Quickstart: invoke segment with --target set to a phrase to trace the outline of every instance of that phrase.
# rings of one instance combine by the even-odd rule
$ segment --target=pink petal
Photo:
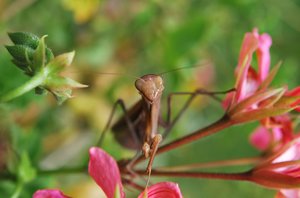
[[[115,190],[116,192],[116,187],[119,186],[122,198],[126,196],[125,195],[123,191],[123,187],[121,182],[121,178],[118,166],[116,162],[111,156],[101,149],[96,147],[92,147],[89,151],[90,157],[88,170],[90,175],[94,180],[102,189],[108,198],[114,198]]]
[[[266,128],[261,126],[262,127],[258,127],[250,136],[250,143],[256,148],[263,151],[264,150],[266,150],[270,144],[271,138],[270,132]]]
[[[265,80],[269,73],[270,63],[270,48],[272,44],[272,39],[269,35],[265,33],[261,35],[258,34],[258,30],[255,28],[253,31],[253,33],[258,40],[258,47],[257,52],[258,64],[259,72],[258,72],[260,79],[261,83],[264,79]]]
[[[233,97],[234,99],[234,94],[236,93],[233,92],[229,92],[231,93],[228,93],[222,103],[223,108],[225,109],[229,108],[232,103]]]
[[[70,198],[70,197],[63,194],[60,190],[50,189],[44,189],[42,190],[38,190],[34,193],[33,198]]]
[[[280,192],[283,196],[283,197],[288,198],[300,198],[300,190],[298,189],[293,190],[281,189]]]
[[[179,187],[178,184],[170,182],[161,182],[151,186],[147,189],[147,192],[148,198],[182,198],[182,195]],[[144,192],[140,194],[138,198],[143,198],[144,196]]]
[[[249,68],[245,82],[246,82],[244,88],[243,87],[244,92],[243,97],[244,95],[243,99],[247,98],[247,97],[252,95],[256,92],[260,82],[259,81],[258,76],[255,70],[250,66]]]
[[[274,121],[275,127],[273,129],[273,135],[275,140],[279,140],[284,144],[290,142],[294,137],[293,132],[293,128],[291,119],[288,114],[284,114],[286,115],[282,115],[274,117]],[[276,127],[277,124],[278,127]]]
[[[244,37],[244,38],[241,49],[237,68],[237,79],[235,87],[237,89],[235,97],[236,102],[237,102],[243,99],[245,94],[245,89],[247,78],[248,72],[254,51],[257,49],[258,45],[258,39],[251,33],[246,33]]]
[[[290,146],[280,155],[272,162],[274,163],[283,162],[287,161],[300,160],[300,137],[296,137],[298,138],[295,138]]]

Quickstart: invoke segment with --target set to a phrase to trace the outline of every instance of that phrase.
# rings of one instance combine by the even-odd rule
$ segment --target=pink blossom
[[[63,194],[60,190],[52,189],[44,189],[42,190],[38,190],[34,193],[33,198],[70,198],[70,197]]]
[[[103,150],[96,147],[92,147],[89,151],[90,157],[88,170],[90,175],[103,191],[106,194],[107,198],[113,198],[117,197],[115,193],[120,193],[119,197],[124,198],[125,194],[123,190],[123,185],[122,185],[120,172],[116,161],[108,154]],[[151,186],[146,190],[148,198],[159,198],[163,197],[170,198],[183,198],[178,184],[170,182],[161,182],[155,184]],[[37,190],[33,196],[33,198],[70,198],[62,194],[59,190]],[[145,192],[143,192],[137,197],[143,198]]]
[[[262,126],[259,126],[250,136],[250,143],[256,148],[262,151],[266,151],[267,149],[275,151],[275,150],[280,148],[293,139],[293,134],[292,123],[288,115],[286,114],[274,117],[270,117],[262,121]]]
[[[258,34],[258,30],[254,29],[252,33],[246,33],[243,41],[238,63],[236,71],[237,77],[236,86],[235,86],[237,90],[234,98],[236,102],[238,102],[246,98],[255,92],[261,83],[265,80],[269,73],[270,63],[270,55],[269,50],[272,43],[272,39],[269,35],[265,33],[261,35]],[[256,52],[258,61],[258,73],[251,66],[252,57],[254,52]]]
[[[121,180],[121,178],[118,166],[115,160],[103,150],[95,147],[91,147],[89,151],[90,155],[90,159],[88,169],[90,175],[94,180],[102,189],[107,196],[109,198],[114,196],[117,187],[119,188],[119,192],[121,192],[121,198],[125,197]]]
[[[161,182],[154,185],[153,185],[147,189],[147,194],[148,198],[163,198],[161,197],[170,198],[182,198],[182,197],[178,184],[170,182]],[[138,198],[144,198],[144,193],[146,192],[142,192],[139,196]]]
[[[300,198],[300,191],[298,190],[287,190],[283,189],[281,190],[276,194],[275,198]]]
[[[256,52],[258,61],[258,67],[259,71],[258,72],[258,76],[261,83],[264,79],[265,80],[269,73],[270,63],[270,50],[269,50],[272,44],[272,40],[270,36],[268,34],[264,33],[261,35],[258,34],[258,30],[256,27],[253,31],[253,35],[258,39],[258,48]]]
[[[260,164],[251,171],[251,180],[259,184],[272,188],[279,189],[279,194],[278,192],[277,197],[295,198],[299,198],[300,192],[299,188],[300,186],[300,137],[296,137],[293,141],[276,151],[268,157]]]
[[[93,147],[90,150],[89,173],[96,183],[100,186],[107,196],[109,198],[114,198],[115,193],[117,188],[121,189],[119,190],[121,198],[125,197],[123,190],[123,186],[122,186],[120,173],[116,161],[108,154],[103,150],[99,148]],[[179,188],[177,184],[170,182],[161,182],[149,187],[147,191],[148,198],[170,197],[171,198],[181,198],[182,196]],[[143,197],[143,193],[139,195],[139,198]]]
[[[259,126],[250,136],[250,143],[256,148],[263,151],[264,150],[266,150],[270,144],[271,140],[271,135],[268,129],[262,126]]]
[[[233,123],[240,123],[264,119],[268,117],[281,115],[295,109],[300,109],[299,105],[300,101],[300,88],[289,92],[285,86],[275,89],[269,87],[279,68],[280,64],[277,64],[270,72],[270,49],[272,42],[271,38],[268,34],[264,33],[260,35],[257,29],[254,30],[245,34],[240,52],[239,58],[235,73],[236,75],[236,81],[235,85],[236,91],[228,94],[227,95],[223,102],[223,106],[227,109],[227,114]],[[256,53],[258,65],[258,69],[257,72],[251,64],[254,53]]]
[[[235,73],[236,75],[236,81],[235,85],[236,91],[235,93],[229,93],[223,102],[223,106],[226,108],[234,106],[243,100],[254,94],[258,89],[261,84],[267,77],[269,73],[270,63],[270,55],[269,50],[272,43],[272,39],[269,35],[265,33],[261,35],[258,34],[258,30],[254,28],[253,32],[249,32],[245,34],[242,44],[241,48],[238,62]],[[258,62],[258,73],[251,65],[252,57],[256,51]]]

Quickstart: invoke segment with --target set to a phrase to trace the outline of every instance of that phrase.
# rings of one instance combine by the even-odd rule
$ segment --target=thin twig
[[[159,167],[155,168],[156,170],[161,171],[184,171],[196,169],[211,168],[219,167],[232,166],[237,166],[241,165],[254,164],[260,161],[261,159],[261,157],[252,157],[250,158],[245,158],[229,160],[225,160],[209,162],[196,163],[192,164],[183,165],[179,166],[163,167]]]

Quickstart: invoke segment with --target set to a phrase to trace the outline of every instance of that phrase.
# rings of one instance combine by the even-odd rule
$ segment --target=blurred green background
[[[0,106],[0,170],[12,169],[18,162],[18,156],[23,152],[28,154],[33,165],[46,169],[77,166],[85,163],[88,157],[88,148],[95,143],[107,120],[113,104],[119,98],[123,98],[128,107],[140,98],[134,87],[134,77],[150,73],[160,73],[184,66],[200,66],[191,69],[185,69],[165,74],[165,92],[162,104],[162,112],[166,110],[166,97],[168,93],[179,91],[192,91],[199,86],[211,90],[224,90],[234,87],[234,69],[237,63],[240,47],[244,34],[257,27],[260,33],[267,32],[272,36],[273,44],[271,50],[272,66],[282,59],[283,64],[273,86],[287,85],[292,88],[299,84],[300,46],[300,0],[228,0],[224,1],[210,0],[203,1],[197,0],[186,1],[154,0],[145,1],[129,0],[0,0],[0,94],[4,93],[25,82],[28,78],[10,62],[11,58],[3,46],[11,44],[6,33],[16,31],[28,31],[40,36],[48,34],[46,41],[55,54],[76,50],[76,56],[68,74],[80,82],[89,85],[89,88],[75,91],[75,96],[59,107],[52,96],[38,96],[31,92],[7,104]],[[178,165],[187,163],[240,158],[260,155],[248,142],[248,136],[257,125],[257,122],[228,129],[220,133],[155,158],[155,165]],[[273,197],[275,192],[250,183],[200,179],[158,178],[152,177],[152,182],[168,180],[178,182],[185,197],[253,198]],[[40,176],[24,186],[20,197],[30,197],[35,190],[42,188],[60,188],[67,194],[76,197],[99,197],[100,190],[88,176],[83,174],[68,175]],[[199,97],[176,126],[166,141],[182,136],[207,125],[221,117],[223,111],[219,104],[204,97]],[[112,137],[108,134],[103,147],[117,159],[132,156],[134,152],[122,149]],[[0,197],[9,197],[15,190],[16,184],[10,180],[0,180]],[[212,171],[238,171],[247,170],[248,166],[235,168],[216,169]],[[185,97],[178,97],[173,102],[174,109],[184,102]],[[135,197],[138,191],[128,191],[128,197]],[[119,73],[119,75],[104,75],[105,72]]]

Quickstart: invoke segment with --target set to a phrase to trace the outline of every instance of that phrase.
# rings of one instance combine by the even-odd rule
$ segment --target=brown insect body
[[[142,149],[143,153],[146,158],[149,156],[151,157],[148,166],[147,171],[151,171],[151,165],[159,143],[161,140],[161,135],[158,134],[158,122],[160,110],[160,103],[162,92],[164,88],[163,83],[161,76],[153,74],[149,74],[143,76],[137,80],[136,79],[135,86],[143,98],[135,104],[128,112],[128,116],[130,119],[134,127],[138,144],[137,144],[126,125],[126,121],[124,117],[119,120],[113,125],[112,130],[116,138],[119,143],[127,148],[132,149]]]
[[[112,131],[116,140],[123,146],[129,149],[131,149],[135,150],[140,149],[144,138],[144,130],[143,126],[145,126],[145,115],[143,111],[143,107],[142,100],[139,100],[135,105],[131,107],[130,111],[128,111],[128,115],[132,122],[136,132],[136,136],[138,140],[139,145],[135,142],[134,138],[130,132],[128,127],[126,125],[126,121],[124,117],[123,117],[116,122],[112,127]]]

